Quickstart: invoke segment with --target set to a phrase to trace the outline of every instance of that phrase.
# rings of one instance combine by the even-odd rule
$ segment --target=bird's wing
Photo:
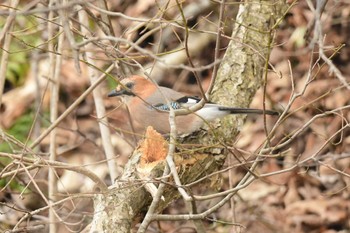
[[[182,93],[176,91],[169,88],[164,87],[160,87],[158,93],[156,93],[150,101],[153,107],[154,107],[159,110],[166,111],[170,111],[167,100],[168,101],[173,109],[189,108],[200,101],[200,98],[192,96],[187,96]]]

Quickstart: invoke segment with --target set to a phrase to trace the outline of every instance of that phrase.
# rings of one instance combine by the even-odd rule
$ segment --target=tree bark
[[[269,1],[248,2],[240,6],[231,40],[220,66],[210,100],[229,106],[248,107],[255,93],[262,83],[267,60],[270,52],[273,33],[272,27],[284,14],[288,6],[283,0]],[[115,186],[109,188],[109,193],[96,194],[94,201],[95,212],[90,232],[130,232],[133,220],[150,204],[152,197],[140,183],[140,176],[139,172],[142,150],[136,149],[125,168],[123,176],[117,181]],[[219,169],[223,164],[226,157],[224,149],[217,147],[212,147],[208,150],[197,152],[188,153],[184,156],[189,158],[177,163],[178,172],[183,184],[192,182]],[[239,115],[228,117],[214,125],[215,134],[210,131],[200,131],[194,136],[183,139],[185,143],[204,145],[217,145],[219,141],[232,142],[237,134],[239,127],[243,124],[244,116]],[[177,189],[170,187],[165,190],[163,194],[165,199],[157,208],[159,212],[169,203],[179,196]],[[148,177],[157,177],[161,176],[165,161],[156,164],[150,171]]]

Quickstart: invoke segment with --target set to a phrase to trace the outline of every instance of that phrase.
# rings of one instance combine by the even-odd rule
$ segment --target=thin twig
[[[31,149],[35,147],[62,121],[76,108],[77,108],[82,101],[98,86],[106,79],[106,77],[110,71],[114,69],[114,64],[111,64],[106,70],[87,90],[74,101],[72,105],[71,105],[59,116],[55,122],[52,122],[50,126],[28,147]]]
[[[11,33],[14,24],[15,16],[15,8],[17,8],[19,1],[20,0],[13,0],[15,1],[11,1],[11,7],[9,11],[9,18],[8,16],[6,22],[1,31],[0,38],[0,43],[1,45],[4,38],[4,42],[2,46],[3,48],[0,65],[0,107],[1,107],[3,91],[6,77],[7,68],[9,56],[9,52],[6,51],[10,51],[11,36],[10,31]]]
[[[224,0],[221,1],[220,7],[217,32],[216,38],[216,42],[214,54],[214,61],[218,61],[219,60],[220,50],[220,46],[221,36],[223,28],[223,21],[224,17],[225,5],[226,1]],[[216,64],[213,67],[212,78],[211,76],[210,84],[205,94],[208,100],[210,100],[210,94],[214,87],[217,75],[217,73],[219,66],[220,65]]]
[[[187,24],[187,20],[185,16],[183,11],[182,4],[180,4],[179,0],[176,0],[177,5],[184,24],[185,30],[185,38],[184,45],[187,58],[188,61],[192,68],[194,68],[195,67],[190,54],[188,45],[189,35],[189,29]],[[193,71],[193,73],[196,79],[197,83],[197,85],[199,88],[201,95],[205,102],[208,102],[208,100],[206,96],[199,77],[197,72],[195,71]]]
[[[110,178],[113,185],[117,177],[117,173],[116,160],[114,160],[114,149],[111,142],[111,136],[110,131],[108,127],[108,120],[104,117],[106,113],[101,92],[101,88],[97,86],[93,91],[93,95],[96,111],[97,116],[100,122],[98,122],[101,134],[103,147],[105,152],[109,169]],[[95,67],[97,66],[94,60],[90,58],[93,57],[93,52],[88,52],[91,48],[91,44],[86,46],[87,52],[85,51],[87,62]],[[97,80],[97,75],[98,77],[97,71],[93,68],[89,66],[88,68],[89,76],[91,84],[95,83]],[[79,18],[81,25],[84,22],[88,22],[87,16],[86,12],[81,10],[79,13]],[[90,34],[88,30],[87,31],[85,27],[81,27],[82,32],[88,37]]]
[[[1,152],[0,151],[0,156],[8,157],[9,158],[14,159],[28,163],[39,168],[42,167],[48,166],[48,165],[53,167],[57,169],[64,169],[76,172],[84,175],[91,179],[91,180],[95,182],[96,186],[97,187],[98,187],[101,192],[106,192],[107,188],[106,184],[95,174],[83,166],[77,166],[61,162],[55,161],[46,160],[40,157],[36,159],[32,158],[29,158],[20,154],[19,155]],[[29,167],[23,167],[23,171],[27,171]]]
[[[165,166],[162,178],[161,179],[162,182],[159,185],[156,193],[154,197],[142,222],[138,229],[137,233],[142,233],[146,232],[149,225],[152,221],[152,219],[155,213],[159,203],[162,198],[163,192],[166,185],[166,183],[165,183],[168,177],[170,170],[168,166]]]
[[[59,89],[59,83],[61,71],[62,60],[62,56],[57,56],[51,52],[49,55],[49,79],[53,81],[50,82],[51,91],[50,100],[50,121],[53,122],[57,119],[58,113]],[[50,204],[56,201],[57,185],[57,179],[55,169],[50,167],[48,171],[48,195]],[[57,143],[56,139],[57,135],[57,131],[55,127],[50,134],[49,161],[57,161]],[[54,24],[50,23],[54,21],[54,12],[50,10],[48,20],[48,26],[49,50],[54,50],[55,45],[53,40],[51,40],[55,35],[56,30],[55,29]],[[53,207],[49,209],[49,233],[57,233],[57,222],[56,213]],[[60,53],[63,51],[63,44],[65,37],[64,33],[59,33],[57,52]],[[53,6],[57,2],[54,0],[49,1],[49,8]],[[63,19],[59,22],[62,23]]]

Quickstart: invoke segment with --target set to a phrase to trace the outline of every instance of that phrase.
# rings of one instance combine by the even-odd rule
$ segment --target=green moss
[[[6,131],[7,137],[11,137],[13,139],[22,143],[23,143],[27,140],[28,134],[32,125],[34,116],[34,112],[28,112],[22,116],[17,119],[15,123],[11,128]],[[17,150],[22,149],[16,145],[8,140],[1,138],[0,141],[0,151],[2,152],[6,152],[11,153],[14,151],[12,150]]]
[[[5,179],[0,179],[0,189],[4,188],[6,185],[10,190],[14,191],[19,192],[26,194],[31,192],[30,191],[27,187],[16,180],[14,179],[10,180],[9,178],[3,178]]]
[[[19,151],[23,149],[15,143],[13,143],[14,140],[18,142],[17,144],[22,144],[26,141],[31,127],[33,122],[34,116],[34,112],[28,112],[16,120],[15,124],[11,128],[6,131],[4,136],[5,138],[0,138],[0,151],[2,152],[13,153],[18,150]],[[24,190],[26,185],[24,185],[16,179],[12,179],[12,177],[7,177],[0,180],[0,189],[6,186],[13,191],[21,192],[25,191],[25,193],[30,192],[28,189]],[[7,157],[0,157],[0,170],[3,170],[4,167],[12,163],[14,161]]]
[[[33,16],[18,16],[15,20],[14,27],[11,33],[11,42],[9,50],[7,51],[2,50],[1,53],[8,53],[9,55],[8,63],[7,67],[6,76],[7,81],[14,87],[21,85],[25,82],[25,79],[29,70],[30,64],[29,54],[34,50],[40,48],[40,44],[42,44],[41,36],[41,32],[39,28],[41,21]],[[0,25],[4,25],[6,18],[0,18]],[[2,29],[0,26],[0,30]]]

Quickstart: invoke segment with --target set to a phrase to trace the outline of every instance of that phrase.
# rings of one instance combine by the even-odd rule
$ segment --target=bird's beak
[[[113,97],[123,95],[123,91],[125,90],[116,91],[118,90],[112,90],[112,91],[108,93],[108,97]]]
[[[109,94],[108,92],[108,97],[114,97],[123,95],[127,95],[134,96],[135,94],[130,91],[124,89],[118,90],[114,89],[116,90],[112,90]]]

